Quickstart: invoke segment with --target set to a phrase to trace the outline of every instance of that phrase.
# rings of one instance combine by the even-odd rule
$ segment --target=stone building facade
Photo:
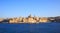
[[[47,18],[43,17],[44,18],[36,17],[37,16],[32,17],[30,14],[28,17],[23,17],[17,18],[13,18],[8,21],[11,23],[35,23],[40,22],[38,23],[43,22],[47,22],[49,20]]]

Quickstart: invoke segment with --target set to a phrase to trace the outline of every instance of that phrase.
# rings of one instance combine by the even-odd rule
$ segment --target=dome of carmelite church
[[[28,17],[32,17],[31,13]]]

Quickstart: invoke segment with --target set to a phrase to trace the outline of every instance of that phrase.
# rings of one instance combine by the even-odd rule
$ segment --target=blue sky
[[[0,0],[0,17],[5,17],[3,18],[8,17],[15,17],[24,16],[25,17],[29,15],[30,14],[42,17],[42,16],[46,17],[55,16],[60,16],[60,0]]]

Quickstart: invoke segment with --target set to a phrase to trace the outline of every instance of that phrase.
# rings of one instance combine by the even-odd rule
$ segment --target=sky
[[[0,0],[0,16],[1,18],[5,17],[3,18],[9,17],[7,18],[12,17],[18,17],[22,16],[25,17],[31,14],[32,16],[36,15],[34,16],[46,17],[59,16],[60,16],[60,0]]]

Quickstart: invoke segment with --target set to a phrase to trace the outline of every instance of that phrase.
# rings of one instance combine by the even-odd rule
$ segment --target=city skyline
[[[7,18],[12,17],[17,17],[22,16],[26,17],[30,15],[31,13],[32,16],[36,15],[34,16],[47,17],[60,16],[59,13],[60,15],[60,0],[0,0],[0,5],[1,3],[0,8],[0,17],[5,18],[9,17]]]

